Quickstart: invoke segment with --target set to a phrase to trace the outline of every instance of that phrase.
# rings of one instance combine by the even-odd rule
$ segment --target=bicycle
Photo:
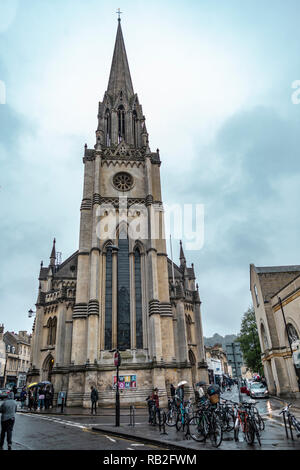
[[[179,411],[174,399],[171,401],[169,398],[168,403],[168,411],[166,414],[166,424],[171,427],[175,426],[177,421],[177,415]]]
[[[254,440],[254,434],[252,426],[250,424],[249,415],[245,407],[243,407],[243,404],[235,404],[235,418],[234,433],[234,437],[235,441],[238,441],[238,439],[240,427],[245,436],[245,439],[248,444],[252,444]]]
[[[300,438],[300,423],[296,418],[289,410],[293,405],[290,403],[291,404],[287,404],[279,414],[282,414],[284,422],[286,434],[287,438],[289,438],[288,433],[288,426],[290,431],[291,437],[291,439],[294,440],[293,433],[293,427],[295,432],[296,430],[296,436]]]
[[[235,441],[238,441],[239,430],[241,427],[243,434],[244,432],[246,442],[250,445],[254,444],[255,436],[260,446],[261,442],[259,428],[257,424],[257,415],[258,411],[256,412],[253,411],[253,403],[241,403],[239,404],[235,404],[235,416],[234,437]]]
[[[200,407],[195,415],[192,416],[188,422],[188,432],[191,438],[198,442],[205,442],[209,436],[211,442],[214,447],[219,447],[223,439],[223,432],[221,424],[219,417],[216,412],[216,407],[208,402]]]
[[[177,413],[176,426],[177,431],[183,431],[183,433],[186,427],[187,429],[186,437],[189,433],[188,432],[188,422],[190,418],[190,413],[192,406],[192,402],[190,398],[189,400],[184,402],[185,403],[180,403],[179,409]]]

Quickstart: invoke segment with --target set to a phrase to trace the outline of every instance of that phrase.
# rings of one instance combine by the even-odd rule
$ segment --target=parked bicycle
[[[187,428],[187,432],[191,438],[198,442],[205,442],[209,437],[211,444],[215,447],[219,447],[221,443],[223,438],[223,434],[222,427],[220,419],[218,415],[216,406],[207,401],[206,403],[202,404],[194,415],[189,419]]]
[[[282,414],[287,438],[289,438],[288,431],[289,428],[290,432],[292,441],[294,439],[293,434],[293,429],[296,433],[296,435],[299,439],[300,435],[300,423],[296,418],[290,411],[290,407],[292,407],[291,403],[287,405],[283,408],[283,410],[278,414]]]
[[[245,403],[235,404],[234,408],[235,410],[235,414],[234,437],[237,442],[238,439],[240,428],[244,434],[246,442],[251,445],[254,443],[255,437],[260,445],[261,445],[260,433],[260,429],[257,422],[257,418],[258,410],[254,411],[254,403]]]

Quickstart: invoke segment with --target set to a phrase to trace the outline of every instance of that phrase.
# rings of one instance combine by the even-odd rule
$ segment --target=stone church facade
[[[167,256],[164,232],[164,215],[161,191],[159,151],[151,152],[149,145],[149,138],[141,105],[133,89],[121,27],[119,20],[108,86],[103,99],[99,104],[95,148],[84,148],[84,185],[81,209],[79,248],[70,258],[57,265],[55,239],[48,267],[41,265],[32,344],[32,360],[28,381],[52,380],[55,391],[67,391],[67,406],[90,406],[90,385],[98,387],[100,405],[111,405],[115,399],[114,387],[116,371],[112,351],[118,348],[121,352],[120,382],[121,402],[146,405],[145,399],[154,387],[158,387],[162,403],[166,403],[171,383],[175,385],[181,380],[187,380],[190,393],[194,384],[200,380],[208,381],[204,348],[199,294],[193,266],[188,267],[181,244],[179,264],[175,265]]]

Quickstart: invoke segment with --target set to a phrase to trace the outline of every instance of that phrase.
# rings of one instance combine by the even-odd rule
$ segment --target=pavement
[[[166,426],[160,429],[158,425],[154,427],[148,424],[148,413],[146,408],[139,408],[135,409],[135,426],[130,425],[130,411],[128,407],[122,407],[120,413],[120,426],[115,427],[115,408],[105,408],[99,407],[96,421],[90,424],[90,429],[97,433],[128,439],[169,449],[191,451],[208,450],[212,449],[209,440],[205,443],[199,443],[185,436],[183,432],[178,432],[175,427]],[[255,450],[262,449],[278,449],[287,444],[284,441],[284,430],[282,427],[282,417],[277,414],[273,414],[270,419],[266,419],[266,429],[262,434],[262,448],[257,444],[250,447]],[[61,413],[61,407],[55,407],[49,410],[43,410],[31,411],[19,408],[18,412],[49,416],[61,416],[62,419],[71,419],[75,417],[83,419],[90,418],[94,420],[91,415],[90,409],[79,407],[65,407]],[[223,441],[219,449],[224,450],[244,450],[249,449],[247,443],[243,441],[242,436],[240,442],[235,442],[233,438],[233,432],[224,434]],[[300,413],[300,400],[286,400],[276,397],[271,397],[278,405],[278,411],[287,403],[292,402],[295,409],[295,414]],[[288,442],[289,448],[299,449],[300,445],[298,438],[295,442]]]

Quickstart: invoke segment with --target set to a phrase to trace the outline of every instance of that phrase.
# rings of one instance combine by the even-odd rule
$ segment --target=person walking
[[[45,397],[44,390],[42,389],[40,389],[38,397],[38,406],[41,411],[44,407],[44,403]]]
[[[48,410],[50,407],[50,402],[51,396],[50,389],[47,385],[45,392],[45,410]]]
[[[25,387],[23,387],[23,388],[20,395],[21,407],[23,409],[25,405],[26,402],[27,394]]]
[[[152,394],[150,398],[151,402],[151,406],[149,412],[149,420],[150,424],[156,425],[156,417],[158,414],[159,423],[160,421],[160,412],[159,403],[158,388],[154,388]]]
[[[0,450],[3,450],[4,441],[7,434],[8,451],[12,449],[12,433],[15,421],[15,416],[17,409],[17,404],[14,398],[14,393],[10,392],[7,399],[0,405],[1,421],[1,429],[0,446]]]
[[[97,389],[93,386],[91,388],[91,414],[93,414],[93,409],[95,412],[95,416],[97,413],[97,407],[98,397],[98,393]]]

